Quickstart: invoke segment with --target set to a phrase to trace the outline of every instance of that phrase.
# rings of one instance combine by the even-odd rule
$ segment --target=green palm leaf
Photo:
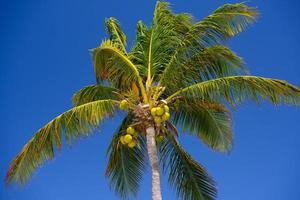
[[[145,101],[147,98],[144,90],[144,86],[140,75],[138,69],[132,62],[127,55],[125,55],[112,41],[108,40],[101,43],[100,48],[93,49],[93,55],[94,65],[97,81],[100,82],[108,79],[112,84],[116,88],[122,90],[129,90],[134,82],[138,83],[144,99]]]
[[[77,106],[88,103],[93,101],[107,99],[116,99],[117,93],[118,90],[112,87],[99,85],[98,84],[96,85],[91,85],[84,87],[74,94],[72,100],[74,105]]]
[[[164,172],[168,171],[169,175],[168,180],[171,185],[176,188],[176,191],[179,198],[187,200],[211,200],[215,199],[217,194],[214,180],[209,176],[204,168],[200,165],[182,148],[178,142],[174,137],[175,133],[171,133],[168,131],[166,131],[167,137],[160,146],[159,150],[161,159],[163,166]]]
[[[300,89],[297,87],[292,85],[285,81],[275,79],[252,76],[228,76],[230,77],[225,77],[197,83],[179,90],[168,97],[166,101],[170,101],[174,97],[178,95],[189,97],[196,97],[202,99],[221,102],[222,100],[226,100],[230,105],[234,106],[238,104],[242,101],[247,99],[254,100],[258,103],[261,99],[265,99],[270,101],[276,105],[283,103],[296,105],[300,105]]]
[[[73,108],[57,117],[51,121],[42,128],[38,130],[29,142],[24,146],[22,150],[11,163],[9,170],[6,177],[6,182],[8,183],[13,182],[26,183],[34,171],[47,160],[51,160],[54,156],[54,152],[55,148],[60,149],[62,145],[62,134],[67,142],[71,143],[75,138],[87,136],[95,130],[104,119],[106,117],[112,116],[114,112],[114,107],[117,101],[111,100],[100,100],[78,106]]]
[[[178,90],[180,87],[184,87],[190,85],[194,83],[221,77],[228,76],[238,75],[248,73],[248,70],[244,66],[243,60],[228,48],[224,46],[220,45],[216,45],[205,48],[193,55],[184,62],[180,64],[176,65],[176,69],[170,74],[164,74],[163,79],[167,88],[166,92]],[[168,78],[167,75],[171,75]]]
[[[152,81],[156,78],[156,73],[158,73],[162,66],[166,65],[168,62],[173,50],[175,45],[179,41],[174,30],[176,21],[174,15],[171,11],[169,7],[169,3],[157,1],[156,5],[153,18],[153,22],[152,26],[146,34],[146,40],[145,44],[143,48],[147,65],[147,80],[146,85],[150,86]]]
[[[105,22],[106,30],[109,36],[109,40],[110,40],[124,53],[126,53],[126,36],[122,30],[119,23],[116,18],[111,17],[105,20]]]
[[[250,24],[255,21],[255,19],[258,14],[255,8],[246,5],[242,3],[237,4],[227,4],[219,8],[209,16],[191,26],[179,43],[177,45],[172,57],[169,61],[162,73],[160,80],[160,84],[166,85],[170,79],[165,77],[171,77],[173,72],[178,70],[177,66],[183,63],[194,55],[206,47],[213,45],[220,44],[226,39],[231,37],[241,32]]]
[[[132,115],[129,114],[123,121],[119,128],[117,130],[114,135],[111,143],[106,153],[109,155],[108,166],[107,164],[106,174],[109,178],[110,186],[115,192],[123,198],[127,198],[132,195],[136,195],[138,191],[142,176],[144,172],[146,165],[145,155],[147,151],[145,143],[145,138],[139,134],[138,139],[139,145],[134,148],[130,148],[120,143],[120,136],[125,132],[127,127],[132,123]]]
[[[176,106],[173,113],[173,121],[175,125],[182,127],[184,131],[188,131],[189,133],[197,135],[201,140],[211,148],[215,150],[223,152],[227,152],[231,150],[233,141],[233,137],[231,123],[231,118],[230,111],[226,109],[224,105],[217,103],[209,102],[199,99],[185,98],[187,99],[180,99],[174,103]]]

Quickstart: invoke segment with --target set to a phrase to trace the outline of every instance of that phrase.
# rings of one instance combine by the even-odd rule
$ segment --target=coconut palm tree
[[[92,51],[96,81],[94,85],[87,86],[74,94],[73,99],[74,107],[55,118],[36,132],[32,138],[11,163],[6,179],[7,183],[13,182],[26,183],[34,171],[47,160],[53,159],[55,151],[61,149],[63,138],[69,143],[79,138],[87,136],[95,132],[104,119],[111,118],[121,110],[127,114],[114,134],[107,152],[109,159],[106,172],[111,188],[122,198],[127,198],[137,193],[141,179],[147,165],[147,153],[152,173],[152,200],[158,200],[162,199],[160,187],[160,170],[168,175],[168,180],[175,189],[179,198],[189,200],[215,199],[217,194],[215,183],[203,167],[194,160],[184,149],[178,141],[179,133],[176,127],[179,127],[200,139],[211,149],[222,152],[229,152],[232,147],[231,110],[245,100],[253,100],[257,102],[268,100],[275,105],[284,104],[300,105],[300,89],[290,84],[286,81],[249,75],[242,59],[223,44],[226,40],[240,33],[250,24],[255,21],[258,14],[257,10],[242,3],[224,5],[200,21],[196,21],[188,14],[176,14],[171,11],[168,3],[158,1],[155,8],[152,25],[147,26],[140,20],[137,25],[135,43],[129,52],[126,47],[126,37],[117,20],[109,17],[105,22],[108,38]]]

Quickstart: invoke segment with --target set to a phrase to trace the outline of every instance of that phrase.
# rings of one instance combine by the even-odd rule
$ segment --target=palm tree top
[[[113,117],[121,110],[127,114],[114,134],[107,152],[109,159],[106,172],[112,189],[122,197],[126,198],[137,193],[141,179],[147,165],[146,154],[149,149],[147,128],[151,127],[155,129],[156,146],[163,172],[168,174],[168,180],[182,199],[215,199],[217,194],[215,182],[201,165],[196,162],[180,145],[177,139],[180,135],[176,127],[179,127],[200,139],[211,149],[222,152],[229,152],[232,147],[233,137],[231,125],[232,120],[230,108],[235,107],[245,100],[253,100],[257,102],[267,100],[276,105],[284,103],[295,105],[300,105],[300,89],[286,81],[249,75],[249,71],[245,66],[244,61],[229,48],[225,45],[225,41],[242,32],[257,19],[258,13],[255,7],[250,7],[243,3],[231,4],[225,4],[200,21],[196,21],[189,13],[174,13],[167,2],[157,1],[154,11],[152,25],[146,25],[140,20],[137,25],[135,41],[131,48],[127,48],[127,39],[118,21],[112,17],[105,19],[105,25],[108,36],[99,46],[91,50],[96,81],[93,85],[86,86],[74,94],[73,99],[74,107],[55,118],[36,132],[32,138],[11,163],[6,179],[7,183],[13,182],[26,183],[34,171],[46,161],[54,157],[56,149],[61,149],[63,137],[69,143],[78,138],[87,136],[96,131],[105,119]],[[132,134],[128,134],[128,127],[133,129]]]

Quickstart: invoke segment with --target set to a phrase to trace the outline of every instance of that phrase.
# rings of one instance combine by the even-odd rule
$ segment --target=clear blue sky
[[[101,133],[87,139],[76,142],[71,148],[66,148],[52,161],[48,162],[35,174],[26,187],[13,186],[7,189],[3,182],[8,163],[31,137],[35,131],[55,116],[71,107],[71,97],[74,92],[87,85],[94,83],[93,71],[89,49],[97,46],[105,36],[103,21],[105,17],[114,16],[120,21],[131,43],[135,32],[136,22],[141,19],[148,23],[151,21],[155,0],[102,1],[98,0],[0,0],[0,64],[1,68],[0,79],[1,96],[0,101],[1,116],[0,125],[0,200],[81,200],[118,199],[109,188],[104,174],[107,160],[105,152],[114,129],[119,122],[120,118],[107,122]],[[299,129],[300,109],[289,106],[274,107],[265,102],[258,106],[247,101],[234,112],[234,120],[235,144],[232,153],[228,155],[213,152],[195,138],[187,136],[181,137],[182,143],[195,159],[203,164],[218,183],[220,200],[299,200],[300,158],[300,133]],[[253,0],[247,4],[257,6],[262,14],[258,22],[246,31],[229,42],[230,47],[245,59],[253,75],[257,75],[285,79],[300,87],[299,40],[300,30],[300,3],[296,0]],[[176,12],[191,12],[197,20],[207,15],[222,4],[238,2],[233,0],[172,0],[173,7]],[[148,170],[143,180],[138,199],[150,199],[151,186]],[[164,199],[175,199],[175,195],[164,178],[162,188]]]

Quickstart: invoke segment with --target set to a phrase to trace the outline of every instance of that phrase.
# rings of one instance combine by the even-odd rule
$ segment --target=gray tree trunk
[[[147,146],[148,154],[151,167],[152,175],[152,200],[162,200],[161,190],[160,185],[160,180],[159,163],[158,159],[157,152],[155,137],[155,130],[153,126],[152,127],[148,127],[146,130],[146,134]]]

